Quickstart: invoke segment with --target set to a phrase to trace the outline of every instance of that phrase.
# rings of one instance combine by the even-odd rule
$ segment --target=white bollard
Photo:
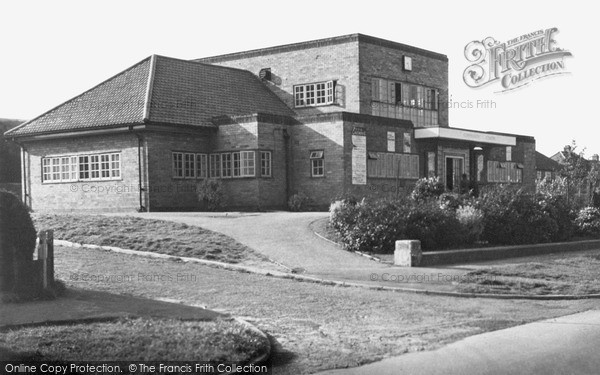
[[[394,261],[394,265],[405,267],[414,267],[419,266],[422,258],[421,244],[419,240],[399,240],[395,242]]]

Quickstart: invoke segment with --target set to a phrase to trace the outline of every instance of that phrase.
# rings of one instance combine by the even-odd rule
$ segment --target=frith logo
[[[558,28],[550,28],[545,30],[538,30],[510,40],[504,43],[500,43],[491,37],[486,38],[481,41],[474,41],[465,46],[465,57],[473,64],[466,68],[463,74],[464,83],[473,88],[479,88],[494,82],[498,80],[502,88],[499,92],[507,91],[522,87],[540,78],[568,73],[565,69],[564,57],[573,56],[570,52],[557,47],[556,42],[553,38],[554,34],[558,32]]]

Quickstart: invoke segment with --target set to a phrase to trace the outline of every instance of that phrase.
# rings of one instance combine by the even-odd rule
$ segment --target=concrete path
[[[316,212],[293,213],[281,211],[282,212],[252,213],[171,213],[167,212],[118,214],[144,218],[166,220],[198,226],[225,234],[278,262],[290,268],[301,268],[303,274],[340,281],[420,289],[431,289],[433,283],[436,290],[453,290],[450,278],[459,277],[470,271],[469,269],[447,268],[407,268],[393,267],[388,264],[379,263],[362,256],[347,251],[315,235],[309,226],[313,221],[328,217],[328,213]]]
[[[548,320],[470,337],[434,351],[412,353],[355,368],[329,371],[320,373],[330,375],[376,374],[380,375],[415,374],[441,375],[456,374],[470,375],[489,374],[536,374],[544,375],[559,374],[598,374],[600,370],[600,358],[599,354],[600,340],[600,311],[594,310],[572,315]]]

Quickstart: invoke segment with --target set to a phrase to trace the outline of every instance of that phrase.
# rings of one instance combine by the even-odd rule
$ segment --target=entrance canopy
[[[474,142],[491,144],[509,146],[516,146],[516,136],[505,135],[461,129],[444,127],[429,127],[427,128],[419,128],[415,129],[415,139],[448,139]]]

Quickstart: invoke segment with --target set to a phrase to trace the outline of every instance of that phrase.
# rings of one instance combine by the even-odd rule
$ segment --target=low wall
[[[451,250],[427,252],[423,252],[419,266],[424,267],[438,265],[476,262],[528,256],[539,255],[561,252],[582,251],[589,250],[600,249],[600,239],[571,242],[536,244],[530,245],[508,246],[459,250]]]

